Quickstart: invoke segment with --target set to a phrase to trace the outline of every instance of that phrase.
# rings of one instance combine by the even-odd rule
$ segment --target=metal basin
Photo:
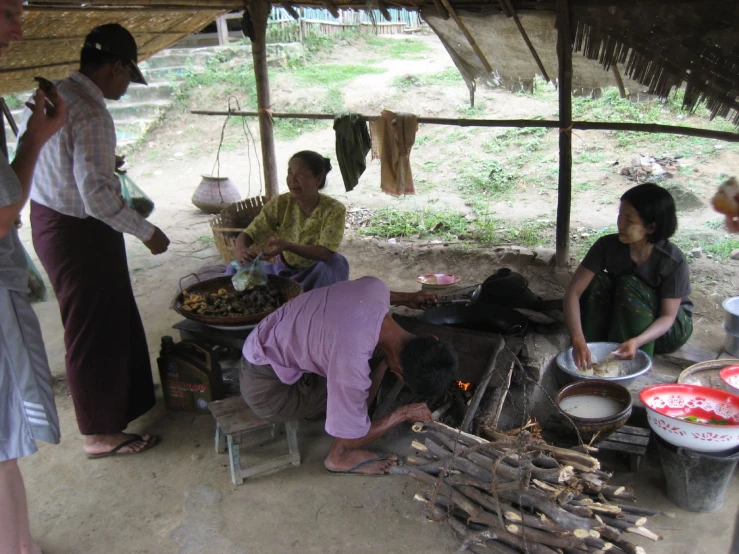
[[[578,371],[573,359],[573,348],[571,347],[556,357],[556,364],[569,380],[602,380],[619,383],[626,386],[642,375],[646,374],[652,368],[652,360],[647,354],[638,349],[634,359],[620,361],[620,375],[616,377],[587,376]],[[605,360],[609,354],[618,348],[619,343],[611,342],[595,342],[587,344],[594,363],[599,363]]]
[[[731,297],[723,301],[722,306],[725,311],[724,328],[729,334],[739,335],[739,296]]]

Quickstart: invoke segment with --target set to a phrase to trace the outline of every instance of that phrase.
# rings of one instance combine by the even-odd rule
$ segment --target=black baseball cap
[[[128,62],[130,62],[128,66],[131,71],[132,77],[132,82],[147,85],[148,84],[137,65],[137,46],[134,38],[129,31],[122,26],[116,23],[102,25],[95,28],[85,38],[83,49],[93,49],[122,59]]]

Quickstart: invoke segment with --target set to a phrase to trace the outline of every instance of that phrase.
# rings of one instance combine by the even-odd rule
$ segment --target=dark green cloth
[[[580,301],[582,329],[587,342],[597,342],[604,341],[622,343],[640,334],[650,326],[659,315],[660,309],[660,298],[655,290],[634,275],[629,275],[618,278],[606,272],[598,272],[582,295]],[[693,331],[692,317],[680,306],[674,323],[668,332],[653,342],[643,345],[640,349],[651,356],[675,351],[688,341]]]
[[[336,154],[345,188],[347,192],[353,190],[366,168],[366,157],[371,148],[371,141],[366,121],[360,114],[349,113],[336,115],[333,127],[336,133]]]

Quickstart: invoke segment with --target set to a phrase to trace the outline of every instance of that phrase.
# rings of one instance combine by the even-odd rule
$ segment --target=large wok
[[[524,336],[530,321],[523,315],[510,307],[487,304],[448,304],[428,310],[421,315],[420,319],[429,323],[487,332]]]

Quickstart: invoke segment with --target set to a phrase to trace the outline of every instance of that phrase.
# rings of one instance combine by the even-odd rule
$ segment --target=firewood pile
[[[405,465],[395,468],[396,473],[407,475],[428,487],[425,493],[416,495],[416,499],[425,503],[431,519],[448,524],[462,541],[459,551],[500,554],[580,554],[585,553],[644,554],[646,550],[629,542],[627,534],[635,534],[655,541],[662,538],[646,528],[647,518],[660,513],[635,506],[634,492],[625,487],[608,485],[610,474],[600,470],[600,462],[590,455],[591,447],[560,448],[549,444],[528,430],[522,430],[514,437],[487,429],[493,440],[489,441],[438,422],[433,421],[413,425],[420,438],[411,445],[418,454],[406,458]]]

